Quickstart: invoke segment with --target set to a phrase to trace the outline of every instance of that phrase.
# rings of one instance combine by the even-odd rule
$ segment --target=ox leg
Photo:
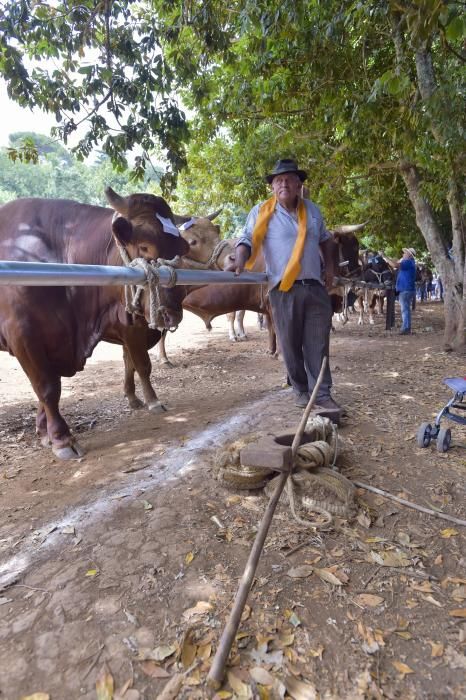
[[[273,322],[271,317],[267,312],[265,314],[267,321],[267,326],[269,345],[268,353],[274,357],[278,357],[279,354],[277,346],[277,338]]]
[[[161,337],[156,347],[156,351],[157,361],[162,364],[166,365],[169,367],[175,367],[170,361],[167,356],[166,351],[166,344],[167,330],[163,330]]]
[[[135,409],[143,408],[144,404],[136,395],[135,380],[135,368],[129,352],[126,346],[123,346],[123,355],[125,371],[124,382],[124,394],[128,401],[130,408]]]
[[[43,446],[50,446],[50,441],[47,430],[47,420],[44,406],[40,401],[39,404],[36,417],[36,432]]]
[[[234,342],[238,341],[237,340],[234,324],[235,320],[235,312],[231,312],[226,314],[228,327],[228,332],[230,341]]]
[[[128,338],[124,347],[125,363],[125,367],[132,368],[132,372],[125,372],[125,393],[130,401],[130,396],[136,398],[134,388],[134,369],[140,378],[145,405],[150,411],[157,412],[164,412],[166,409],[158,398],[151,383],[150,378],[152,367],[148,351],[146,345],[142,345],[136,337],[136,342],[131,342],[131,338]],[[129,387],[133,390],[131,394],[126,394],[126,377],[130,380]]]
[[[29,378],[35,392],[39,399],[39,406],[36,421],[36,427],[41,438],[41,442],[44,446],[51,445],[53,453],[62,460],[77,459],[84,455],[84,451],[73,437],[67,424],[59,410],[59,404],[61,393],[61,377],[47,377],[47,379],[37,378],[28,373]]]
[[[377,301],[377,297],[374,293],[374,295],[371,300],[368,307],[369,323],[370,325],[374,325],[374,313]]]
[[[247,339],[247,335],[244,328],[244,322],[245,310],[239,310],[235,312],[236,332],[237,337],[243,339]]]

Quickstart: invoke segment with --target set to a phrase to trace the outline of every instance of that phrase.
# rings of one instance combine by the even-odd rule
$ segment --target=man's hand
[[[245,265],[247,260],[250,256],[250,250],[248,246],[241,244],[236,247],[234,259],[225,266],[225,271],[230,271],[234,272],[236,276],[240,275],[244,270]]]

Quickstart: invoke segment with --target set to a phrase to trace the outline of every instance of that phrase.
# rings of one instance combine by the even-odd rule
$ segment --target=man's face
[[[274,177],[271,184],[272,190],[280,204],[285,205],[296,204],[297,198],[301,191],[302,184],[300,179],[296,173],[284,173]]]

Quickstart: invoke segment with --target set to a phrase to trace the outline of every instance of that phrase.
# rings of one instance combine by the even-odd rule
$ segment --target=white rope
[[[184,256],[184,262],[188,264],[189,269],[198,269],[202,270],[215,269],[222,269],[218,264],[218,260],[221,254],[225,248],[231,245],[230,241],[228,239],[224,239],[219,241],[214,248],[208,261],[204,262],[195,261],[187,256]]]

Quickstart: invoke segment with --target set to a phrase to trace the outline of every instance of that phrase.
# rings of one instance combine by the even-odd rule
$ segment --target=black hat
[[[289,159],[282,159],[277,161],[272,172],[264,177],[268,183],[271,184],[275,176],[285,173],[294,173],[298,175],[298,176],[302,183],[307,177],[307,173],[304,171],[299,169],[295,160]]]

